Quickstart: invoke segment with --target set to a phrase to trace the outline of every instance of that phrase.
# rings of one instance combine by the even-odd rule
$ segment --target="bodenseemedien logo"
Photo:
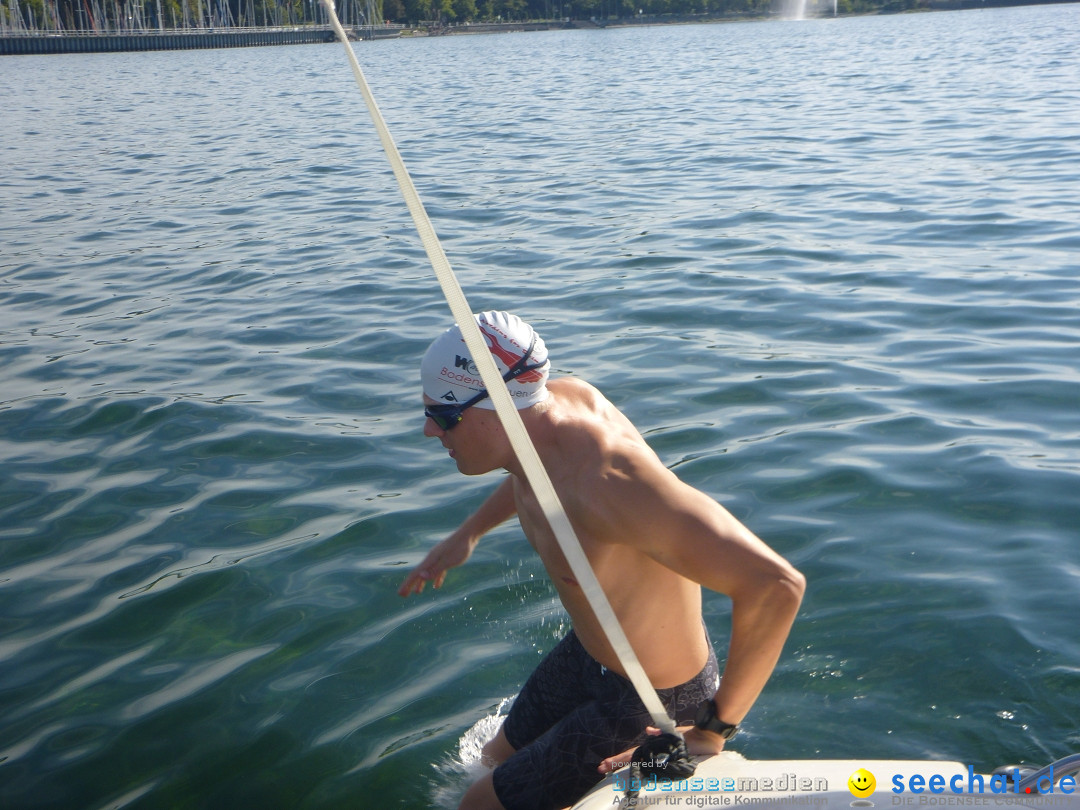
[[[793,773],[782,773],[772,777],[760,776],[697,776],[682,780],[662,781],[654,772],[645,778],[634,777],[628,772],[615,772],[612,784],[613,789],[618,792],[630,790],[646,793],[765,793],[782,794],[821,793],[829,791],[828,780],[821,777],[810,777]],[[734,804],[751,803],[737,797]],[[797,804],[802,803],[796,799],[791,800]],[[722,804],[732,804],[729,800]]]

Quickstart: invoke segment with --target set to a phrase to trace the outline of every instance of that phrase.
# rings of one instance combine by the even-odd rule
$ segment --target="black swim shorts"
[[[572,630],[545,658],[523,686],[502,726],[508,741],[517,751],[493,771],[495,793],[506,810],[551,810],[570,806],[603,778],[596,769],[603,760],[640,744],[652,720],[629,680],[604,668],[587,653]],[[679,686],[657,691],[662,703],[679,726],[693,723],[700,701],[714,696],[719,683],[718,664],[710,642],[710,656],[703,670],[692,680]]]

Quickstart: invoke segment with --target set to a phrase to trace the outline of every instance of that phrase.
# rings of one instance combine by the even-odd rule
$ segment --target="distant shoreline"
[[[327,24],[288,27],[233,29],[185,29],[156,31],[95,33],[91,32],[52,33],[38,32],[0,32],[0,55],[35,55],[61,53],[118,52],[202,49],[324,43],[335,41],[333,29]],[[794,19],[779,9],[768,13],[730,12],[719,14],[650,15],[602,20],[544,20],[497,23],[464,23],[455,25],[407,27],[389,24],[377,27],[349,30],[350,37],[356,40],[468,35],[555,30],[578,30]],[[888,15],[892,14],[1075,3],[1080,0],[924,0],[927,4],[907,9],[902,0],[887,0],[877,9],[856,12],[822,13],[821,8],[829,0],[815,0],[805,19]]]

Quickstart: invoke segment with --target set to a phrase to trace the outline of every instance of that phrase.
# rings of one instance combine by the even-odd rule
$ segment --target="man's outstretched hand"
[[[413,593],[421,593],[429,580],[435,589],[440,588],[444,582],[448,569],[462,564],[468,560],[474,547],[467,539],[463,540],[455,533],[432,548],[421,563],[410,572],[398,590],[399,596],[406,597]]]

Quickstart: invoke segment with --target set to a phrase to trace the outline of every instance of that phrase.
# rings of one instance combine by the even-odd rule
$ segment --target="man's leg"
[[[466,793],[459,806],[459,810],[506,810],[496,796],[493,784],[493,772],[489,771],[479,780],[472,785]]]
[[[466,793],[459,806],[459,810],[505,810],[495,794],[493,783],[493,773],[489,771],[472,785]],[[481,754],[481,763],[491,770],[516,752],[507,740],[503,729],[501,725],[498,734],[483,746]]]
[[[494,738],[484,745],[481,754],[481,763],[495,769],[519,752],[509,741],[507,726],[524,749],[583,702],[592,699],[586,686],[589,679],[583,668],[602,670],[587,654],[571,631],[545,658],[532,674],[515,700],[508,716]],[[494,789],[494,774],[493,770],[471,786],[461,801],[460,810],[505,810]],[[524,786],[525,796],[535,801],[543,791],[543,782]],[[520,803],[519,793],[507,795],[508,802]],[[523,770],[527,773],[534,771],[528,764]]]

